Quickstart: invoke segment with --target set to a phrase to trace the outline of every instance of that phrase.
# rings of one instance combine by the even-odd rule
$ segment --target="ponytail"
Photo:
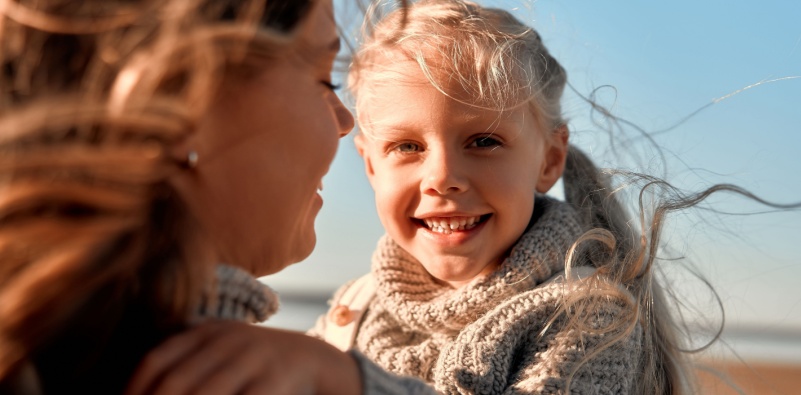
[[[614,347],[614,343],[634,334],[638,327],[642,329],[642,344],[641,377],[632,393],[677,394],[691,393],[693,382],[678,339],[679,331],[670,311],[664,291],[654,276],[651,265],[646,265],[644,257],[655,254],[654,247],[659,245],[658,240],[648,242],[631,225],[630,218],[616,197],[608,175],[601,172],[587,156],[578,148],[570,146],[563,178],[566,201],[575,207],[589,231],[577,241],[573,248],[589,241],[602,241],[591,246],[585,256],[596,269],[596,278],[587,286],[595,288],[603,284],[609,285],[609,296],[615,296],[620,289],[626,297],[619,299],[630,302],[630,314],[623,314],[619,323],[609,328],[607,332],[614,335],[606,347]],[[565,311],[591,311],[593,302],[578,295],[565,301]],[[581,325],[577,320],[578,314],[574,316],[574,324]],[[602,244],[612,248],[612,255]],[[656,232],[651,237],[659,237]]]

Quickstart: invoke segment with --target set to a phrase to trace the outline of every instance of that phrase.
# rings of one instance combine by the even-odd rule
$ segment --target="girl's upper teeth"
[[[459,217],[437,218],[427,218],[423,220],[427,228],[433,231],[441,233],[450,233],[457,230],[465,230],[470,229],[476,225],[476,223],[480,221],[481,217],[479,216],[475,216],[473,217]]]

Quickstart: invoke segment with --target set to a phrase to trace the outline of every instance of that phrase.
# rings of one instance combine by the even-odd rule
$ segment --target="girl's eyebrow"
[[[412,129],[391,127],[389,128],[382,128],[377,131],[372,129],[370,133],[372,138],[376,141],[387,143],[394,143],[399,141],[412,139],[413,140],[419,138],[419,134]]]

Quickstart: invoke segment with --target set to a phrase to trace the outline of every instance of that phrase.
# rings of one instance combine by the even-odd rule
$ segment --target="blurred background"
[[[573,142],[590,154],[599,166],[653,173],[690,192],[717,183],[735,183],[772,202],[788,203],[801,201],[801,25],[801,2],[724,0],[653,2],[634,2],[578,0],[481,1],[481,5],[505,8],[539,31],[550,51],[568,71],[570,84],[563,102]],[[801,222],[801,210],[777,212],[738,196],[717,196],[701,208],[671,216],[665,232],[672,249],[661,264],[677,294],[688,302],[687,319],[698,331],[692,346],[704,346],[724,317],[714,295],[694,271],[717,292],[725,312],[725,326],[720,340],[698,358],[718,371],[704,374],[711,383],[712,376],[726,372],[748,394],[796,393],[801,386]],[[343,138],[337,158],[324,182],[324,207],[317,221],[318,246],[312,256],[276,275],[261,279],[282,294],[282,309],[267,325],[307,330],[326,309],[325,302],[338,286],[369,271],[371,251],[383,231],[375,212],[373,196],[351,138]],[[362,15],[354,0],[334,0],[345,39],[355,42]],[[648,133],[661,150],[656,150],[632,127],[617,131],[609,119],[594,113],[583,97],[589,97]],[[735,393],[729,388],[709,383],[705,393]],[[609,147],[610,129],[615,137],[614,152]],[[345,82],[345,74],[334,75],[335,82]],[[560,184],[550,194],[561,196]]]

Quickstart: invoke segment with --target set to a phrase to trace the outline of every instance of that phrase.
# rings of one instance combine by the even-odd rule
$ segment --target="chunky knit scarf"
[[[546,281],[563,272],[565,253],[584,230],[572,206],[538,196],[534,222],[513,248],[498,270],[457,290],[436,283],[418,262],[387,236],[381,240],[373,257],[372,273],[377,284],[376,296],[361,325],[356,340],[357,349],[384,368],[395,373],[420,377],[444,393],[561,393],[565,388],[567,378],[587,353],[603,339],[603,335],[559,331],[560,320],[547,324],[558,308],[566,289],[565,282]],[[571,393],[626,393],[638,358],[639,334],[596,356],[576,372],[571,382]],[[609,325],[620,308],[616,303],[597,310],[592,326],[601,329]]]

